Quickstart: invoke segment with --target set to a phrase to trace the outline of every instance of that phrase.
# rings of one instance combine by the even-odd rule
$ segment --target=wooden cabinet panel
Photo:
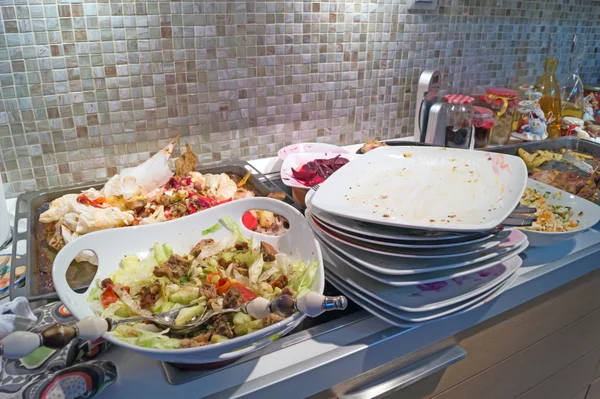
[[[600,399],[600,378],[594,381],[590,386],[586,396],[585,399]]]
[[[587,275],[503,314],[498,316],[455,336],[456,341],[467,350],[467,358],[449,368],[435,381],[436,385],[434,390],[429,386],[425,391],[433,392],[428,397],[441,393],[510,357],[592,312],[600,307],[600,274],[600,270]],[[424,385],[435,383],[430,379],[426,380]],[[560,351],[561,347],[559,346],[551,350]]]
[[[527,391],[517,397],[517,399],[555,399],[569,398],[588,387],[591,381],[597,365],[600,360],[600,348],[597,348],[582,357]]]
[[[436,396],[435,399],[500,399],[513,398],[533,387],[600,345],[600,310],[598,310],[526,349],[450,389]],[[590,364],[589,379],[593,376],[596,364]]]

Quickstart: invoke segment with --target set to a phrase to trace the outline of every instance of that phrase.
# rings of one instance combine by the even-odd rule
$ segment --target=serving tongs
[[[326,311],[346,309],[348,301],[344,296],[328,297],[314,292],[310,292],[297,299],[287,295],[283,295],[270,302],[266,298],[259,297],[238,307],[225,309],[218,311],[208,310],[183,325],[175,325],[175,319],[181,310],[195,305],[186,306],[149,317],[141,316],[115,320],[110,318],[103,318],[95,316],[86,317],[74,325],[53,324],[39,333],[21,331],[12,333],[0,341],[0,355],[10,359],[18,359],[26,356],[41,346],[57,349],[63,348],[74,339],[93,340],[99,339],[104,333],[112,331],[120,324],[136,322],[149,322],[159,327],[166,329],[177,335],[186,335],[198,330],[212,318],[221,314],[242,312],[258,319],[262,319],[273,313],[283,317],[288,317],[297,311],[310,317],[315,317]]]
[[[530,226],[534,223],[537,218],[535,214],[537,210],[535,207],[529,207],[519,204],[513,211],[501,224],[501,226],[506,227],[526,227]]]

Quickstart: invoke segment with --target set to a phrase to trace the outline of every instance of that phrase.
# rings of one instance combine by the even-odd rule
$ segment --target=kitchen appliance
[[[429,109],[428,116],[428,122],[426,125],[425,138],[424,142],[436,146],[446,146],[446,102],[437,102]]]
[[[415,116],[414,127],[414,138],[416,142],[425,142],[425,138],[428,126],[430,111],[431,107],[438,102],[441,85],[441,76],[439,71],[435,70],[424,70],[420,76],[417,89],[417,100],[418,110]]]

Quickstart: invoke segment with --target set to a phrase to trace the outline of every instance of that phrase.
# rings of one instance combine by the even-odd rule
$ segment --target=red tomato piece
[[[237,287],[239,291],[242,296],[244,302],[248,302],[258,297],[258,295],[253,291],[245,286],[241,283],[237,282],[235,282],[231,285]]]
[[[242,222],[244,226],[248,229],[252,231],[258,226],[258,221],[250,211],[247,211],[242,217]]]

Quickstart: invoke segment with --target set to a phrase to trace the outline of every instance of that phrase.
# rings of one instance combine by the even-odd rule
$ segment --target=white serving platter
[[[394,308],[409,312],[417,312],[430,311],[456,304],[474,297],[498,285],[512,275],[522,264],[522,259],[517,255],[503,262],[486,269],[455,277],[449,275],[447,279],[422,284],[399,287],[393,287],[376,281],[343,264],[337,264],[329,262],[329,268],[326,276],[334,275],[350,286]]]
[[[352,219],[398,227],[467,232],[488,230],[500,225],[517,206],[527,184],[527,169],[522,159],[514,156],[486,152],[432,147],[384,147],[359,157],[334,174],[321,185],[311,199],[311,205],[325,212]]]
[[[456,305],[434,311],[426,312],[406,312],[393,308],[378,300],[367,296],[358,291],[353,289],[338,278],[334,277],[328,276],[328,280],[332,284],[341,292],[354,302],[375,316],[395,326],[406,328],[411,328],[426,323],[456,315],[472,310],[494,299],[511,287],[519,276],[515,273],[498,286],[483,294],[475,298]],[[326,268],[329,264],[325,263]]]
[[[223,216],[229,216],[238,223],[246,237],[255,237],[272,245],[280,252],[289,253],[292,259],[300,259],[309,262],[317,259],[319,266],[311,289],[322,294],[324,287],[324,272],[320,247],[313,235],[303,215],[291,206],[283,202],[267,198],[249,198],[228,203],[182,218],[157,224],[145,225],[119,229],[103,230],[82,236],[68,244],[58,253],[53,266],[53,280],[60,299],[79,320],[94,314],[87,300],[92,284],[85,293],[77,293],[71,289],[66,279],[66,271],[77,254],[84,250],[92,250],[97,256],[99,261],[97,274],[94,279],[104,279],[119,268],[121,259],[126,255],[135,254],[142,258],[147,256],[156,242],[172,244],[174,253],[187,253],[201,239],[221,239],[233,235],[226,227],[205,235],[201,231],[219,222]],[[123,341],[109,333],[104,333],[103,338],[116,345],[158,360],[180,363],[210,363],[238,357],[264,346],[264,340],[276,334],[289,331],[303,320],[305,315],[296,313],[282,321],[243,336],[234,338],[222,343],[195,348],[177,349],[155,349],[138,346]],[[244,213],[254,209],[264,209],[283,216],[290,222],[290,228],[287,233],[281,236],[268,236],[248,230],[243,226],[241,219]]]
[[[527,243],[503,255],[497,257],[490,261],[477,263],[472,265],[463,267],[411,274],[399,275],[392,275],[380,273],[364,267],[356,262],[353,261],[330,246],[326,242],[320,241],[324,259],[335,265],[346,266],[351,268],[367,277],[383,284],[395,287],[399,287],[412,286],[425,283],[429,283],[452,278],[458,278],[471,273],[487,269],[515,257],[527,248]]]
[[[342,237],[334,233],[319,223],[309,215],[307,219],[312,228],[319,234],[323,234],[328,236],[341,244],[345,244],[363,251],[370,252],[375,254],[414,259],[443,259],[468,256],[489,250],[499,245],[507,239],[511,233],[511,230],[504,230],[491,239],[482,243],[468,243],[464,246],[445,248],[427,248],[421,249],[413,247],[411,248],[399,248],[366,243],[347,237]]]
[[[354,262],[363,267],[383,274],[392,275],[405,275],[457,268],[473,265],[484,262],[494,263],[496,258],[521,247],[520,252],[527,248],[528,245],[527,236],[518,229],[512,229],[511,233],[507,240],[494,248],[480,253],[475,256],[468,256],[449,259],[440,258],[422,259],[404,258],[377,254],[360,250],[349,245],[344,244],[334,240],[319,230],[316,231],[317,238],[329,246],[334,248]]]
[[[564,232],[549,232],[537,231],[526,228],[520,228],[527,236],[531,246],[545,246],[554,244],[561,241],[570,239],[594,226],[600,222],[600,206],[582,198],[551,186],[532,179],[528,179],[528,186],[542,193],[551,193],[546,200],[552,205],[560,205],[571,208],[574,214],[573,219],[579,221],[580,225],[578,229]],[[581,212],[582,216],[578,216]]]
[[[331,159],[339,156],[347,159],[351,161],[355,159],[360,155],[354,154],[341,154],[333,152],[318,153],[314,152],[306,153],[293,153],[288,155],[283,162],[280,172],[281,179],[286,186],[306,189],[310,187],[297,180],[292,173],[292,169],[297,170],[304,165],[317,159]],[[344,168],[347,164],[343,166]]]

